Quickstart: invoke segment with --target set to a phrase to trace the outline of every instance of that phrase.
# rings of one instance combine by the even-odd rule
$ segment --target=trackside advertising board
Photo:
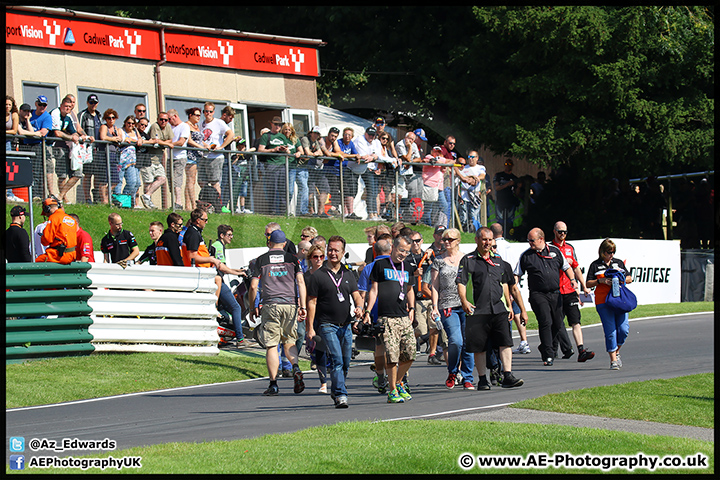
[[[155,61],[162,60],[161,30],[149,28],[139,28],[133,25],[112,24],[72,19],[6,12],[6,44],[117,56]],[[164,36],[166,58],[168,62],[203,66],[316,77],[320,74],[318,49],[298,44],[286,45],[238,39],[231,37],[217,37],[180,33],[166,29]]]
[[[316,49],[297,45],[291,46],[250,41],[165,32],[166,54],[168,62],[172,62],[244,70],[260,71],[291,75],[319,76],[319,64],[318,53]]]
[[[72,19],[18,14],[6,11],[6,43],[11,44],[54,49],[142,59],[160,61],[160,36],[158,31],[132,26],[120,26]]]
[[[670,241],[631,239],[613,239],[617,248],[616,257],[624,262],[634,281],[628,286],[635,294],[639,304],[677,303],[681,302],[681,258],[679,241]],[[581,240],[567,242],[575,247],[579,265],[585,280],[587,270],[591,262],[598,258],[598,249],[603,239]],[[266,248],[257,247],[245,249],[228,249],[226,255],[232,268],[246,267],[252,259],[267,251]],[[347,244],[346,249],[349,254],[348,262],[358,262],[364,260],[368,244]],[[507,253],[508,261],[514,268],[520,255],[527,249],[529,243],[510,243]],[[527,274],[520,281],[520,288],[526,308],[531,310],[528,299]],[[476,244],[466,244],[460,246],[461,252],[470,253],[476,249]],[[593,303],[585,302],[584,307],[594,307]],[[423,249],[429,247],[429,243],[425,243]]]

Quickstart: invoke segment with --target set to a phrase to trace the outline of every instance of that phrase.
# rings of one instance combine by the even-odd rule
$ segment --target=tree
[[[453,115],[469,110],[482,112],[472,117],[473,130],[481,131],[487,144],[497,151],[506,151],[546,167],[568,164],[578,168],[583,177],[592,178],[612,171],[613,177],[670,173],[689,167],[703,169],[712,165],[714,138],[714,38],[712,10],[702,7],[478,7],[473,10],[480,28],[466,44],[456,46],[450,55],[453,59],[449,74],[439,79],[446,87],[445,92],[468,92],[467,95],[445,94],[439,98],[448,102]],[[472,77],[478,82],[469,89],[458,78]]]

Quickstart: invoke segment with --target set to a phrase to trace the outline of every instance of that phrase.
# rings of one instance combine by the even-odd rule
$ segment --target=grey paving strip
[[[564,425],[622,431],[651,435],[659,435],[695,439],[705,441],[714,442],[714,428],[708,428],[677,425],[654,422],[592,416],[588,415],[569,414],[536,410],[505,407],[479,411],[475,413],[457,415],[450,417],[438,417],[442,420],[469,421],[489,421],[519,423],[548,424]]]

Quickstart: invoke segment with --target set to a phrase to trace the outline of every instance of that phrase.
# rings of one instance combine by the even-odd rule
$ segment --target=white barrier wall
[[[218,348],[216,296],[215,269],[192,267],[173,267],[142,265],[133,265],[124,269],[116,264],[93,263],[87,275],[92,281],[93,296],[87,301],[93,310],[91,316],[93,323],[88,329],[94,338],[92,342],[97,352],[157,352],[185,354],[217,355]]]
[[[629,239],[613,239],[617,247],[616,257],[623,260],[633,278],[630,288],[637,297],[638,304],[679,303],[681,292],[681,265],[680,244],[676,241]],[[579,264],[585,279],[588,267],[598,256],[598,249],[603,239],[569,241],[575,248]],[[235,268],[247,266],[252,259],[268,250],[263,247],[242,249],[230,249],[226,252],[229,265]],[[365,242],[361,244],[348,244],[346,249],[349,254],[348,262],[358,262],[363,260],[368,246]],[[508,243],[507,260],[514,268],[521,253],[528,248],[528,243]],[[530,309],[526,276],[520,279],[520,288],[526,308]],[[476,249],[476,244],[460,244],[461,252],[470,253]],[[431,244],[425,243],[423,249],[427,248]],[[583,306],[595,306],[591,302]]]

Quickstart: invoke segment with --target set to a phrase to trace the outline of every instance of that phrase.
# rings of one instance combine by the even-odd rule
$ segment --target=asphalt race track
[[[711,312],[631,320],[628,341],[622,350],[623,368],[618,371],[609,371],[609,360],[604,348],[602,328],[599,324],[583,328],[585,345],[596,352],[595,358],[585,363],[577,363],[577,354],[568,360],[557,359],[552,367],[543,366],[537,348],[537,335],[530,335],[529,342],[533,352],[527,355],[513,355],[513,373],[526,382],[522,387],[513,389],[494,388],[484,392],[445,389],[446,367],[427,365],[425,354],[420,354],[410,372],[411,401],[403,404],[391,404],[371,386],[372,373],[366,364],[351,367],[348,383],[350,408],[335,410],[329,396],[316,393],[319,383],[316,372],[305,373],[306,390],[300,395],[292,394],[292,378],[279,378],[280,396],[266,397],[262,395],[268,384],[267,378],[134,394],[54,405],[6,410],[6,449],[11,436],[24,436],[27,444],[33,438],[61,441],[64,437],[85,440],[115,439],[118,449],[171,442],[193,442],[249,438],[274,433],[295,431],[317,425],[353,420],[385,420],[453,417],[552,393],[588,387],[679,376],[714,371],[714,316]],[[61,456],[104,452],[67,451],[43,453]]]

